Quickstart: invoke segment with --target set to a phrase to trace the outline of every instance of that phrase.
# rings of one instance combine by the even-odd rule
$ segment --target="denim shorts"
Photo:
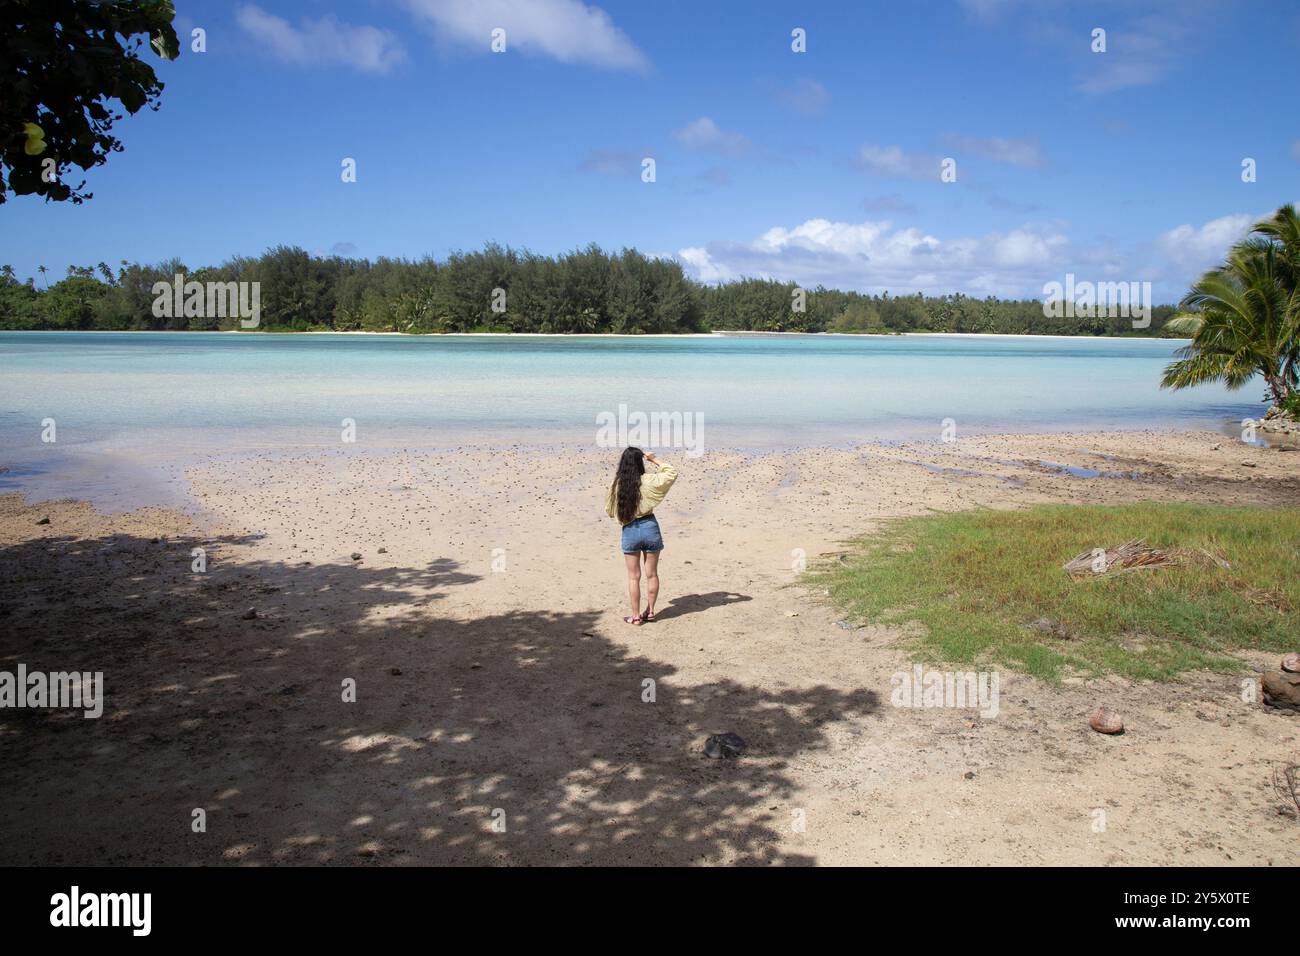
[[[621,549],[624,554],[634,554],[640,552],[658,552],[663,550],[664,545],[659,525],[652,512],[623,526],[621,537]]]

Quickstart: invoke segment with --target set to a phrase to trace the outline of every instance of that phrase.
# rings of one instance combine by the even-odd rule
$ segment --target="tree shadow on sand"
[[[787,767],[792,756],[825,747],[825,724],[873,713],[877,695],[818,687],[777,691],[726,680],[697,686],[679,682],[670,664],[632,653],[599,631],[599,612],[520,611],[466,619],[438,615],[439,598],[476,579],[445,558],[420,569],[237,560],[230,549],[248,541],[153,540],[120,536],[96,539],[45,538],[0,550],[0,669],[104,671],[108,695],[101,720],[64,710],[0,710],[0,735],[8,784],[0,794],[0,864],[191,863],[576,864],[811,863],[790,835],[796,789]],[[710,760],[700,752],[706,734],[727,731],[739,733],[750,747],[740,760]],[[743,595],[692,595],[670,604],[716,606]],[[190,572],[191,547],[209,549],[208,572]],[[342,701],[346,679],[355,680],[356,702]],[[206,814],[206,832],[192,831],[196,808]]]

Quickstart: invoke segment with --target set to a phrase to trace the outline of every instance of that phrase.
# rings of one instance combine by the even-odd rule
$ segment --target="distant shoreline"
[[[88,329],[0,329],[0,333],[27,334],[162,334],[183,336],[204,335],[255,335],[332,336],[392,337],[416,339],[463,338],[536,338],[559,339],[591,338],[662,339],[703,339],[729,337],[747,337],[880,338],[928,337],[1013,339],[1128,340],[1191,341],[1184,337],[1152,335],[1106,335],[1039,333],[955,332],[901,332],[897,333],[839,332],[797,332],[750,330],[722,330],[698,333],[545,333],[523,332],[437,332],[417,333],[352,330],[344,331],[314,330],[159,330],[137,329],[124,330]]]

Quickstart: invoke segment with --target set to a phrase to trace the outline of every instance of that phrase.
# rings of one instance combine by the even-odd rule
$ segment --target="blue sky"
[[[1253,219],[1300,197],[1300,118],[1291,107],[1300,59],[1300,6],[1289,0],[1167,0],[1075,3],[1049,0],[919,0],[910,3],[584,2],[580,0],[260,0],[256,3],[177,0],[183,55],[174,63],[153,62],[167,85],[159,112],[126,117],[115,130],[126,148],[86,178],[95,198],[80,207],[12,197],[0,210],[0,257],[25,278],[44,263],[55,277],[73,264],[180,257],[193,268],[285,242],[323,254],[417,257],[495,241],[551,254],[593,242],[675,257],[706,282],[753,274],[854,289],[1041,296],[1043,284],[1072,272],[1081,280],[1152,281],[1159,301],[1172,301]],[[207,52],[190,51],[190,30],[206,30]],[[340,181],[343,158],[356,159],[357,182]],[[944,158],[956,159],[957,181],[939,181]],[[506,52],[490,51],[493,28],[505,29]],[[794,28],[806,30],[807,52],[791,51]],[[1244,158],[1256,160],[1257,182],[1242,182]],[[656,182],[641,182],[644,157],[656,162]],[[1106,52],[1090,51],[1097,27],[1106,30]]]

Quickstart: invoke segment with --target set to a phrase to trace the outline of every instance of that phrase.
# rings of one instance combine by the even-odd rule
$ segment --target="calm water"
[[[1157,340],[918,336],[912,337],[811,336],[653,338],[563,337],[413,337],[191,333],[0,333],[0,468],[0,490],[63,483],[62,494],[122,485],[130,468],[187,455],[240,452],[253,448],[339,447],[342,419],[356,421],[356,448],[508,443],[594,443],[598,413],[628,409],[702,415],[704,447],[775,447],[888,438],[938,439],[943,418],[955,419],[959,435],[985,431],[1041,431],[1090,428],[1209,427],[1263,412],[1260,387],[1231,393],[1214,384],[1175,394],[1158,390],[1160,372],[1180,343]],[[41,444],[41,421],[57,422],[57,443]]]

